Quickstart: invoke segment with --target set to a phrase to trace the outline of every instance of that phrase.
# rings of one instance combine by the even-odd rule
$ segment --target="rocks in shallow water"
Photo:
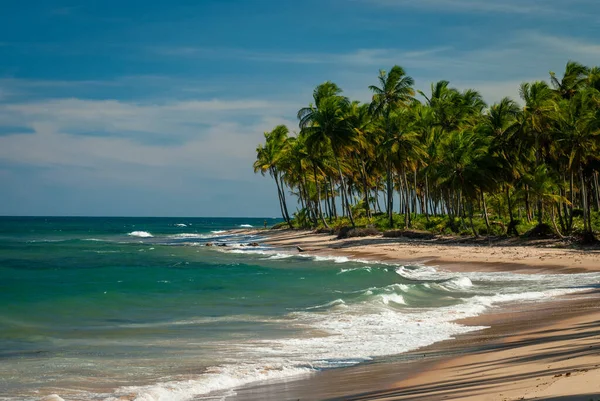
[[[229,247],[230,245],[231,244],[223,243],[215,243],[209,242],[204,245],[206,246],[213,247],[211,246],[225,247]],[[252,247],[256,247],[260,246],[260,244],[256,242],[251,242],[253,243],[244,244],[240,244],[240,247],[247,247],[245,246]]]

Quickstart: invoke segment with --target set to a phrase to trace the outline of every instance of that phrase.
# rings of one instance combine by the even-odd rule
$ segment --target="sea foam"
[[[204,374],[195,380],[169,381],[146,386],[130,386],[120,388],[116,394],[105,401],[118,401],[124,396],[129,397],[135,393],[134,401],[185,401],[214,391],[234,388],[246,384],[259,381],[312,375],[315,371],[309,367],[293,367],[277,361],[271,363],[261,364],[242,364],[218,366],[208,368]]]
[[[129,236],[145,238],[149,238],[154,236],[150,233],[145,231],[134,231],[127,234]]]

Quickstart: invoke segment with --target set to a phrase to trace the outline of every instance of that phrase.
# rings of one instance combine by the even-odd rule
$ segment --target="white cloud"
[[[255,148],[263,138],[262,133],[279,123],[296,124],[280,117],[286,104],[255,100],[226,102],[221,100],[177,102],[144,105],[113,100],[52,99],[44,101],[7,105],[0,114],[0,123],[9,126],[17,123],[31,127],[35,134],[0,136],[0,161],[5,162],[51,169],[71,168],[83,176],[119,181],[128,180],[139,182],[147,180],[142,169],[165,169],[169,171],[195,171],[198,177],[237,179],[246,171],[251,174]],[[167,146],[138,140],[148,133],[181,139]],[[117,136],[124,131],[134,131],[138,133],[125,137]],[[98,131],[99,135],[80,135],[91,131]],[[252,117],[252,122],[246,123],[239,118]],[[116,135],[105,137],[106,132]]]

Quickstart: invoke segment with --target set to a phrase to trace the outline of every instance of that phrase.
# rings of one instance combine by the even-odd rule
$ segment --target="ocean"
[[[346,367],[413,350],[480,328],[461,325],[455,320],[476,316],[511,302],[540,302],[563,294],[584,291],[598,284],[600,273],[570,274],[450,273],[432,266],[380,263],[286,252],[263,245],[261,235],[230,234],[226,230],[249,227],[262,227],[264,219],[244,218],[170,218],[0,217],[0,400],[37,400],[54,393],[66,400],[225,400],[244,384],[309,377],[322,370]],[[258,247],[244,246],[257,241]],[[269,226],[278,220],[268,219]]]

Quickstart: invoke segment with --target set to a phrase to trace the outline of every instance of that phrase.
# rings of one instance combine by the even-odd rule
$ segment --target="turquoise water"
[[[39,399],[48,394],[57,394],[66,399],[115,399],[121,397],[148,400],[226,399],[237,386],[262,380],[308,376],[320,370],[348,366],[381,356],[397,354],[476,329],[455,324],[454,319],[477,315],[508,301],[533,302],[595,286],[600,277],[596,274],[531,276],[506,273],[451,274],[431,267],[354,261],[341,257],[321,257],[283,252],[266,246],[250,247],[244,245],[262,240],[261,235],[231,234],[222,230],[263,225],[263,219],[151,218],[22,218],[0,217],[0,399]],[[228,247],[205,247],[206,242],[223,243]]]

